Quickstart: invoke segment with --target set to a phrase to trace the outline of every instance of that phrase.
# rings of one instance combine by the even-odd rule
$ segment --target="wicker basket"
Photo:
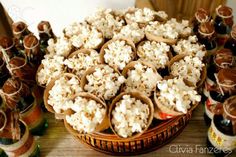
[[[193,109],[198,105],[195,105],[189,110],[187,114],[180,116],[164,121],[153,120],[152,124],[147,131],[140,136],[129,140],[120,138],[116,136],[116,135],[112,133],[102,132],[98,132],[90,134],[81,134],[74,137],[82,143],[97,151],[107,154],[114,155],[125,156],[134,155],[138,155],[152,151],[158,149],[172,140],[181,133],[189,121],[191,117]]]

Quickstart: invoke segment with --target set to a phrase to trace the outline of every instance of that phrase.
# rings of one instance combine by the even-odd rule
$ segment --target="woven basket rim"
[[[157,134],[157,133],[167,129],[169,127],[170,127],[180,120],[182,118],[188,115],[191,115],[193,110],[197,107],[199,103],[196,103],[188,110],[187,114],[182,114],[184,115],[177,116],[167,120],[163,120],[163,123],[162,123],[151,128],[149,128],[140,136],[132,139],[128,139],[119,137],[113,133],[110,134],[101,132],[87,133],[86,135],[97,139],[104,140],[111,140],[119,142],[126,141],[131,141],[140,140],[144,138],[148,138],[148,137],[153,135],[154,133]],[[84,135],[86,134],[82,134],[80,135]]]

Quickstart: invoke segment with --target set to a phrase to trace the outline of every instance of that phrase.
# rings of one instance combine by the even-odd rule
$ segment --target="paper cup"
[[[128,72],[129,70],[133,70],[135,65],[138,63],[142,63],[141,64],[153,69],[154,73],[159,77],[160,81],[162,78],[158,73],[155,67],[151,64],[147,62],[141,61],[133,61],[131,62],[123,69],[122,74],[126,79],[128,76]],[[156,89],[156,84],[155,87],[153,87],[152,91],[155,91]],[[122,90],[125,90],[125,86],[123,86]],[[142,92],[144,91],[139,91]],[[149,96],[151,95],[146,95]]]
[[[145,42],[149,41],[147,40],[140,42],[137,47],[137,55],[140,59],[141,60],[142,60],[141,55],[141,54],[145,54],[145,53],[141,47],[145,44]],[[172,53],[170,52],[172,51],[168,51],[167,54],[170,61],[173,57]],[[163,69],[158,67],[154,64],[156,63],[151,62],[147,62],[154,65],[156,69]],[[165,65],[168,66],[169,62]]]
[[[100,132],[104,130],[109,128],[108,110],[108,108],[106,104],[100,99],[94,95],[86,92],[81,92],[79,93],[74,96],[73,96],[72,100],[79,96],[80,97],[88,99],[93,100],[102,105],[106,110],[106,112],[102,122],[96,126],[94,133],[95,132]],[[70,133],[75,136],[77,136],[81,134],[83,134],[83,133],[78,131],[74,129],[73,128],[66,120],[66,116],[68,115],[69,116],[75,113],[76,112],[71,109],[69,109],[65,111],[64,122],[64,124],[69,133]]]
[[[145,30],[146,37],[147,39],[152,41],[153,40],[154,41],[168,43],[166,44],[172,45],[176,44],[177,40],[178,39],[172,39],[166,38],[159,36],[153,34],[148,31]]]
[[[206,78],[207,73],[206,66],[203,66],[203,67],[201,71],[201,75],[199,80],[196,85],[196,88],[199,89],[201,87],[204,82]],[[171,67],[174,63],[179,61],[185,58],[187,55],[181,54],[174,56],[170,61],[168,65],[169,72],[171,72]],[[194,87],[193,83],[192,83],[189,81],[185,79],[184,80],[184,81],[188,86],[193,87]]]
[[[154,107],[152,102],[150,98],[149,98],[143,94],[139,92],[124,92],[122,93],[121,93],[116,97],[113,99],[112,103],[109,108],[109,121],[110,127],[115,134],[119,137],[126,140],[130,140],[138,137],[144,133],[149,127],[152,122],[154,113]],[[150,114],[149,115],[149,116],[146,128],[144,128],[142,132],[133,134],[132,136],[125,138],[124,138],[117,134],[112,123],[112,112],[115,107],[116,107],[116,103],[120,101],[124,95],[130,95],[132,97],[142,101],[144,103],[148,105]]]
[[[105,53],[105,49],[108,48],[108,45],[113,42],[118,40],[122,40],[126,42],[127,45],[131,46],[133,54],[132,59],[133,60],[137,59],[136,58],[136,51],[135,44],[130,39],[126,38],[116,38],[112,39],[106,42],[102,47],[100,51],[100,59],[101,63],[104,63],[102,64],[106,63],[104,57]],[[114,67],[118,69],[117,65],[116,67],[115,65]],[[109,64],[108,62],[107,64]]]
[[[158,102],[157,97],[157,93],[154,93],[154,106],[155,110],[154,113],[154,117],[157,119],[164,120],[172,118],[178,116],[183,115],[184,113],[176,111],[175,111],[174,107],[173,109],[171,109],[162,104]]]
[[[93,74],[91,73],[94,73],[96,68],[101,68],[108,65],[104,64],[101,64],[93,67],[92,67],[85,71],[85,72],[81,79],[80,85],[83,91],[87,91],[84,89],[85,86],[88,82],[87,77],[86,79],[87,75]],[[119,73],[117,74],[121,75],[119,71],[115,68],[110,66],[110,67],[114,69],[114,72]],[[103,97],[98,97],[101,99],[105,101]]]
[[[59,76],[51,80],[45,89],[44,92],[43,98],[45,107],[48,111],[55,114],[55,118],[58,119],[62,119],[64,118],[64,114],[63,112],[61,113],[56,113],[52,106],[49,104],[48,103],[49,92],[53,87],[55,84],[56,80],[57,80],[62,77],[66,77],[71,78],[74,76],[78,78],[79,81],[79,78],[75,75],[71,73],[65,73],[61,76]]]

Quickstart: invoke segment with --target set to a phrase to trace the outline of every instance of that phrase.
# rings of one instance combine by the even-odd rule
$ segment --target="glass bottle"
[[[230,37],[226,42],[224,46],[226,48],[230,49],[233,53],[234,56],[236,56],[236,26],[235,24],[232,28],[230,35]]]
[[[226,99],[232,95],[236,94],[236,76],[234,76],[236,72],[236,69],[232,68],[227,68],[225,69],[221,69],[218,73],[214,73],[213,75],[215,78],[215,83],[209,88],[208,89],[208,94],[207,99],[205,102],[205,108],[204,119],[207,125],[210,125],[211,120],[213,117],[213,110],[215,109],[216,105],[222,105],[222,104]]]
[[[39,157],[40,155],[39,145],[36,143],[35,139],[30,133],[28,127],[23,121],[19,120],[19,118],[18,113],[14,111],[8,110],[5,111],[1,110],[0,113],[4,115],[2,116],[5,118],[1,118],[1,121],[4,121],[5,126],[1,127],[0,138],[0,148],[2,148],[8,156],[24,156]]]
[[[192,21],[193,28],[193,32],[196,33],[198,32],[198,28],[201,23],[209,22],[211,18],[209,11],[203,8],[199,8],[195,13]]]
[[[2,87],[4,83],[10,76],[10,75],[6,67],[6,65],[4,61],[0,58],[0,89]]]
[[[224,105],[217,106],[214,111],[214,116],[210,127],[208,131],[207,145],[209,149],[214,150],[214,155],[218,157],[226,156],[232,153],[232,152],[236,147],[236,96],[233,96],[229,98],[222,104]]]
[[[26,35],[23,40],[24,50],[25,48],[24,52],[27,57],[28,61],[34,65],[35,67],[36,70],[41,63],[41,61],[43,57],[43,55],[40,49],[40,45],[39,41],[36,36],[32,35],[34,34],[28,34],[30,35]]]
[[[0,37],[0,56],[4,61],[6,60],[6,56],[3,56],[6,54],[9,58],[12,58],[14,56],[18,56],[19,54],[19,53],[15,46],[15,42],[12,40],[13,39],[5,36],[1,36],[3,37]],[[5,54],[4,53],[3,51],[5,51]]]
[[[23,40],[26,35],[31,34],[31,33],[28,29],[26,24],[24,22],[20,21],[18,22],[16,22],[12,24],[12,29],[15,40],[16,46],[18,49],[19,50],[23,50]]]
[[[205,63],[208,63],[208,67],[209,66],[212,60],[212,56],[213,52],[217,49],[217,45],[215,40],[216,34],[215,35],[215,30],[214,26],[212,22],[204,22],[199,25],[197,37],[198,37],[200,43],[205,45],[205,50],[206,48],[207,52],[205,59],[206,59]]]
[[[34,93],[32,93],[24,97],[22,97],[18,103],[17,108],[20,109],[20,116],[23,121],[27,124],[32,135],[39,136],[43,135],[46,130],[48,126],[48,124],[46,118],[45,118],[37,97],[36,97]]]
[[[38,27],[38,29],[40,40],[41,45],[44,50],[48,45],[48,40],[51,38],[55,39],[56,37],[52,30],[50,23],[47,21],[41,21],[38,25],[37,29]]]
[[[217,32],[217,42],[218,46],[223,46],[227,40],[229,36],[227,35],[230,33],[233,23],[233,13],[232,8],[231,8],[227,6],[219,5],[216,9],[216,16],[214,22],[215,20],[215,24],[214,24],[216,32]]]

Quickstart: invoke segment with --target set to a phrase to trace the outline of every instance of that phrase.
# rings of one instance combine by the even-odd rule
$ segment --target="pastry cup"
[[[145,53],[141,47],[142,46],[146,43],[145,42],[149,41],[147,40],[143,41],[142,41],[138,44],[137,49],[137,56],[142,60],[141,56],[140,58],[141,54],[145,54]],[[170,52],[172,51],[168,51],[167,53],[169,60],[170,61],[173,57],[172,53]],[[147,62],[154,65],[152,66],[155,66],[156,69],[163,69],[159,67],[158,67],[154,64],[151,62]],[[168,64],[165,65],[168,66],[169,62]]]
[[[75,51],[68,56],[68,59],[71,58],[76,55],[81,53],[89,55],[91,54],[91,51],[95,51],[98,52],[96,50],[90,49],[80,49],[76,51]],[[76,73],[75,70],[68,68],[68,70],[67,71],[71,73]]]
[[[133,70],[135,65],[138,63],[142,63],[141,64],[146,66],[152,68],[155,74],[159,75],[159,78],[162,79],[162,78],[158,73],[155,67],[151,64],[147,62],[141,61],[133,61],[131,62],[123,69],[122,74],[126,79],[128,76],[128,72],[129,70]],[[156,90],[156,84],[155,87],[151,90],[154,91]],[[125,90],[125,86],[124,87],[123,85],[122,90]],[[134,88],[133,90],[135,90]],[[142,90],[141,92],[143,92]],[[149,94],[148,96],[150,96]]]
[[[100,59],[101,63],[105,63],[106,64],[104,57],[105,53],[105,49],[107,48],[109,44],[117,40],[122,40],[126,42],[126,44],[132,47],[133,56],[132,60],[134,60],[136,57],[136,50],[135,45],[132,40],[131,40],[127,38],[116,38],[112,39],[106,42],[102,47],[100,51]],[[118,67],[114,65],[114,67],[118,69]]]
[[[94,73],[96,68],[101,68],[108,65],[104,64],[99,64],[101,65],[94,66],[86,70],[84,74],[81,79],[80,84],[82,90],[85,91],[86,91],[84,88],[85,86],[88,82],[87,78],[86,77],[86,76],[91,74]],[[119,71],[115,68],[110,66],[110,67],[114,69],[114,72],[119,73],[117,74],[121,75]],[[101,99],[104,101],[105,101],[103,97],[98,97]]]
[[[145,30],[145,34],[147,39],[150,40],[156,41],[159,42],[163,42],[168,44],[173,45],[177,43],[177,39],[163,38],[165,37],[155,35],[151,33],[150,32]]]
[[[201,87],[204,82],[206,78],[207,73],[206,66],[203,66],[202,70],[201,71],[201,75],[199,80],[196,85],[196,87],[197,89]],[[175,63],[173,62],[177,62],[185,58],[187,55],[181,54],[174,56],[170,61],[168,67],[170,73],[171,70],[171,66]],[[189,81],[185,79],[184,80],[184,81],[188,86],[193,87],[194,87],[193,83],[192,83]]]
[[[63,75],[53,78],[49,83],[46,88],[45,88],[43,97],[45,108],[50,112],[55,114],[55,118],[58,119],[63,119],[64,117],[64,112],[60,113],[54,112],[56,111],[52,108],[54,107],[49,104],[48,103],[49,92],[53,87],[55,85],[55,81],[62,77],[66,77],[71,78],[74,76],[78,78],[79,81],[79,78],[75,75],[71,73],[64,73]]]
[[[93,100],[100,104],[104,107],[105,107],[106,111],[105,115],[101,123],[97,125],[94,132],[100,132],[109,128],[108,110],[108,108],[106,104],[100,99],[94,95],[86,92],[81,92],[73,96],[72,100],[79,96],[80,97]],[[70,133],[75,136],[77,136],[82,134],[84,134],[74,129],[73,128],[66,120],[66,115],[70,116],[71,115],[75,113],[76,112],[71,109],[69,109],[64,112],[65,116],[64,117],[64,124],[69,133]]]
[[[109,115],[108,113],[110,127],[115,134],[116,135],[120,138],[127,140],[130,140],[138,137],[144,133],[149,127],[152,122],[154,114],[154,106],[150,98],[149,98],[145,95],[139,92],[134,91],[132,92],[123,92],[119,94],[119,95],[114,98],[109,108]],[[144,103],[148,105],[149,109],[149,115],[147,124],[146,128],[144,128],[142,132],[138,133],[134,133],[132,136],[125,138],[118,135],[114,128],[113,124],[112,123],[112,112],[115,107],[116,107],[116,103],[120,101],[124,95],[130,95],[132,97],[142,101]]]

